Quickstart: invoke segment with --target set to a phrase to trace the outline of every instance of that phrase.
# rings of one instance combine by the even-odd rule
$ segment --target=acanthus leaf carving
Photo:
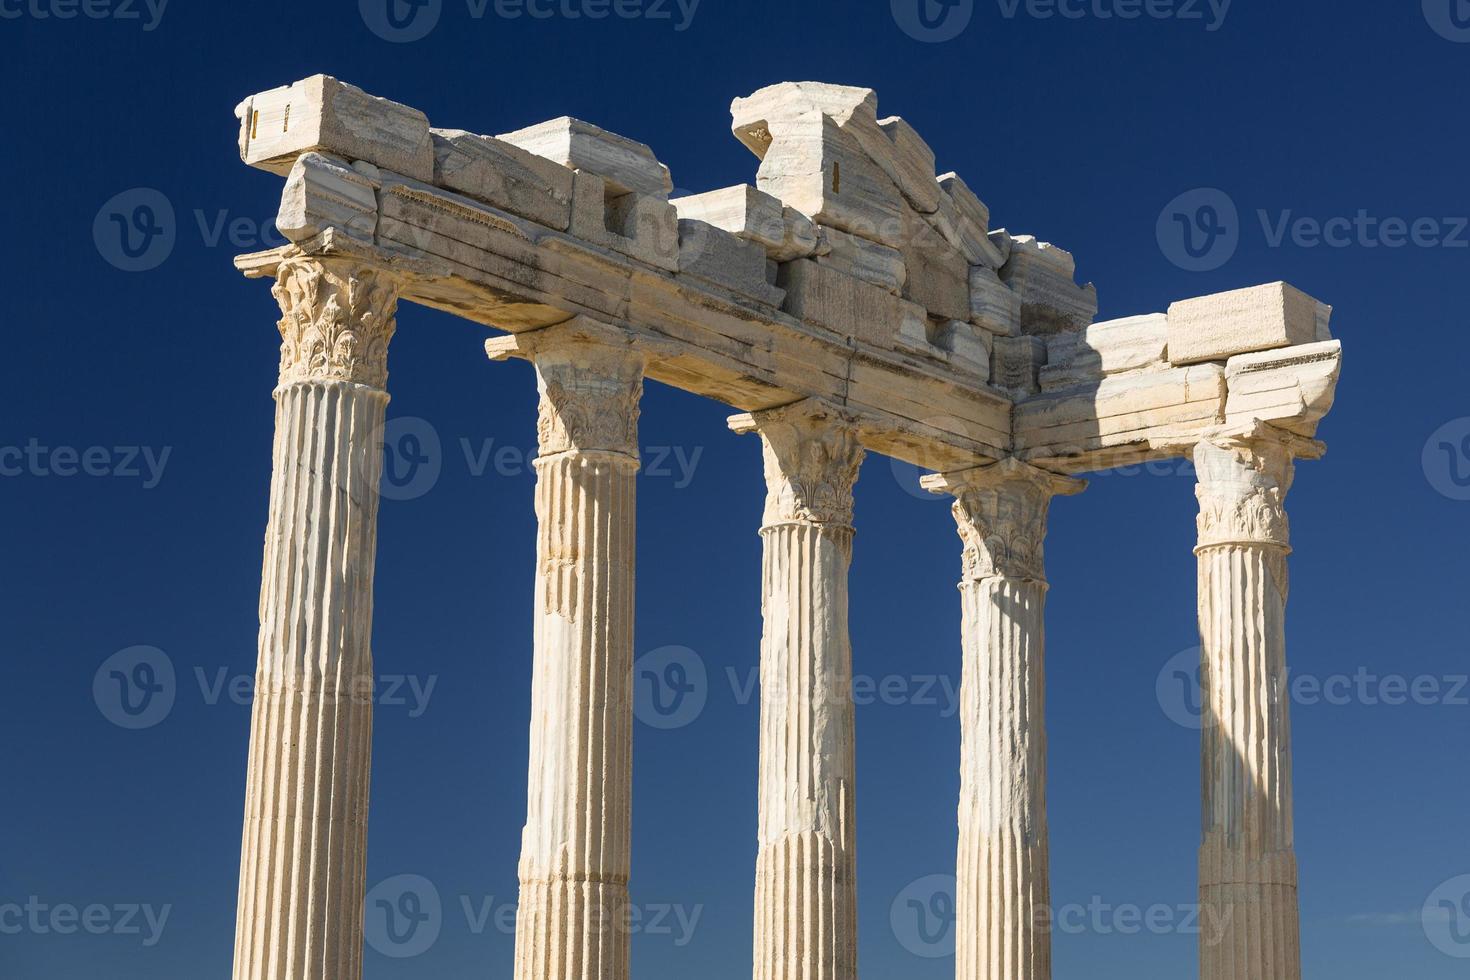
[[[1290,550],[1289,522],[1284,504],[1294,476],[1294,457],[1290,444],[1266,438],[1227,436],[1202,440],[1195,448],[1195,463],[1198,476],[1196,495],[1199,502],[1198,548],[1227,545],[1260,545],[1279,549],[1283,555]]]
[[[350,261],[297,256],[283,261],[272,291],[283,313],[278,325],[282,338],[279,384],[324,380],[357,383],[381,389],[386,389],[388,347],[396,328],[397,284],[387,272]]]
[[[533,357],[537,372],[540,397],[538,416],[538,438],[540,455],[547,456],[570,451],[615,453],[638,460],[637,436],[644,367],[643,357],[627,349],[586,341],[574,340],[564,343],[544,345]]]
[[[766,527],[794,523],[806,523],[851,529],[853,521],[853,493],[865,453],[851,418],[818,403],[800,402],[793,405],[757,413],[735,424],[737,431],[757,431],[762,439],[767,494],[763,522]]]
[[[935,492],[954,494],[955,502],[952,509],[963,548],[963,573],[968,582],[1000,577],[1045,583],[1044,546],[1050,502],[1053,496],[1078,493],[1087,485],[1082,481],[1060,476],[1010,458],[986,467],[925,478],[924,485]]]

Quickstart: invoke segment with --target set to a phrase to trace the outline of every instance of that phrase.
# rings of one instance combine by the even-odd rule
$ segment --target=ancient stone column
[[[532,701],[527,818],[523,833],[514,976],[519,980],[627,980],[629,969],[628,888],[631,828],[635,526],[635,480],[639,464],[637,426],[644,360],[607,329],[578,320],[514,338],[518,351],[535,363],[540,399],[535,507],[538,521]]]
[[[1253,429],[1210,433],[1195,449],[1199,499],[1198,590],[1202,656],[1203,740],[1203,840],[1200,857],[1201,980],[1299,980],[1301,974],[1296,860],[1293,848],[1291,744],[1284,633],[1289,538],[1284,499],[1291,485],[1295,456],[1320,456],[1321,445],[1263,425]]]
[[[1052,496],[1080,492],[1086,484],[1010,459],[989,466],[924,478],[927,489],[956,496],[953,510],[963,545],[961,727],[961,784],[955,901],[956,977],[960,980],[1049,980],[1051,973],[1049,846],[1046,798],[1047,742],[1045,719],[1044,601],[1047,589],[1042,547]]]
[[[848,631],[848,579],[853,533],[853,489],[864,454],[850,421],[814,402],[731,418],[736,432],[758,432],[762,438],[767,492],[762,530],[763,562],[758,842],[754,927],[754,980],[851,980],[856,976],[855,761],[850,641]]]
[[[370,641],[388,344],[395,330],[396,286],[385,273],[340,259],[297,257],[283,261],[273,291],[283,311],[269,515],[265,538],[256,690],[253,705],[234,966],[235,980],[353,980],[360,977],[373,682]]]

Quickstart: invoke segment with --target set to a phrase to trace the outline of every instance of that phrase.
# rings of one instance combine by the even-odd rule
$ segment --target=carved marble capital
[[[1284,554],[1290,551],[1289,523],[1284,504],[1294,477],[1295,460],[1299,457],[1318,458],[1324,449],[1321,444],[1263,424],[1244,429],[1212,431],[1195,445],[1194,458],[1198,481],[1195,492],[1199,502],[1198,550],[1227,545],[1256,545],[1278,549]]]
[[[921,481],[927,490],[954,495],[953,513],[963,545],[963,575],[968,582],[999,578],[1045,582],[1043,545],[1051,499],[1055,496],[1077,494],[1087,487],[1085,481],[1061,476],[1014,459],[1006,459],[994,464],[954,473],[928,476]]]
[[[388,347],[396,328],[397,284],[391,273],[354,260],[297,256],[282,261],[272,291],[283,313],[278,325],[282,338],[280,370],[280,385],[319,380],[357,383],[382,390],[386,388]]]
[[[851,418],[818,402],[804,401],[789,406],[733,417],[728,424],[738,433],[757,432],[762,438],[767,495],[763,523],[767,527],[784,524],[805,523],[851,529],[853,521],[853,491],[865,453]]]
[[[637,434],[646,357],[632,346],[633,336],[624,329],[582,315],[553,326],[492,338],[484,344],[490,360],[499,361],[515,357],[531,361],[536,369],[540,398],[538,420],[539,458],[546,459],[565,452],[604,453],[623,456],[636,466],[639,457]]]

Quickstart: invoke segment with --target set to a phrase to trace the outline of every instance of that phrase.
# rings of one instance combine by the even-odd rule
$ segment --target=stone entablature
[[[237,108],[245,162],[287,177],[277,226],[293,245],[240,259],[247,273],[273,275],[284,254],[367,253],[387,267],[408,260],[417,273],[401,286],[402,297],[511,332],[533,330],[583,315],[623,328],[649,355],[647,376],[755,412],[813,397],[853,413],[865,447],[933,469],[953,469],[1014,454],[1057,471],[1076,472],[1188,453],[1192,433],[1256,417],[1309,437],[1331,404],[1341,351],[1328,332],[1329,308],[1282,283],[1175,303],[1168,312],[1095,324],[1096,290],[1075,284],[1073,256],[1037,238],[991,229],[990,210],[956,173],[935,177],[935,154],[902,118],[880,118],[872,90],[815,83],[782,83],[733,103],[733,132],[761,158],[755,184],[671,198],[673,180],[650,148],[568,117],[493,137],[431,127],[427,116],[324,75],[250,97]]]

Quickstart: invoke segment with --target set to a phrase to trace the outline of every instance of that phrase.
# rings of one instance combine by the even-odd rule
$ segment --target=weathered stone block
[[[1283,281],[1269,284],[1176,302],[1168,308],[1169,354],[1172,364],[1186,364],[1223,359],[1239,354],[1319,341],[1319,302]]]
[[[969,263],[964,255],[933,230],[924,216],[908,211],[906,215],[909,231],[900,247],[907,273],[903,294],[907,298],[924,306],[934,318],[967,320],[971,317],[969,288]]]
[[[970,310],[969,320],[994,335],[1011,336],[1020,334],[1020,298],[1011,288],[1001,281],[996,272],[984,266],[974,266],[969,269]]]
[[[1014,415],[1015,449],[1025,458],[1086,454],[1099,449],[1159,441],[1174,442],[1183,436],[1223,422],[1226,387],[1223,366],[1207,364],[1155,372],[1136,372],[1112,376],[1081,390],[1043,394],[1017,404]]]
[[[555,229],[566,231],[570,222],[573,170],[507,142],[458,130],[431,130],[435,157],[434,184],[483,201],[493,206]]]
[[[935,153],[916,131],[899,116],[879,121],[878,125],[892,145],[892,153],[887,156],[892,162],[891,168],[885,168],[908,202],[915,210],[924,213],[933,212],[939,205],[941,191],[935,177]]]
[[[574,176],[570,234],[604,248],[619,252],[670,272],[679,272],[680,250],[676,210],[667,200],[636,194],[619,194],[610,198],[603,178],[586,171],[577,171]]]
[[[288,174],[297,156],[307,152],[328,153],[351,161],[362,160],[403,175],[427,182],[433,179],[434,159],[427,117],[418,110],[374,96],[330,76],[318,74],[286,86],[255,94],[236,107],[235,114],[240,121],[239,148],[243,162],[282,175]]]
[[[1341,343],[1334,340],[1233,356],[1226,362],[1225,371],[1227,385],[1226,420],[1228,424],[1244,424],[1254,419],[1271,423],[1308,436],[1314,435],[1318,424],[1332,407],[1341,367]]]
[[[1039,370],[1045,362],[1046,352],[1045,343],[1041,338],[1033,336],[996,337],[992,340],[991,357],[991,385],[1003,389],[1019,398],[1039,392]]]
[[[784,311],[814,325],[882,347],[890,348],[894,345],[903,311],[902,301],[888,291],[807,259],[781,264],[776,286],[786,290]]]
[[[290,241],[303,242],[315,237],[331,227],[363,241],[373,242],[378,220],[377,181],[347,165],[345,160],[311,152],[298,157],[287,178],[276,220],[277,230]]]
[[[1090,284],[1080,287],[1074,282],[1075,264],[1071,254],[1062,249],[1029,236],[1013,238],[1009,259],[999,271],[1000,278],[1021,298],[1021,328],[1023,332],[1043,336],[1062,331],[1079,330],[1091,323],[1097,312],[1096,289]]]
[[[818,249],[818,263],[879,286],[896,294],[901,292],[906,276],[903,255],[896,249],[836,229],[819,228],[819,239],[825,247]]]
[[[806,217],[774,197],[750,185],[737,186],[672,200],[680,218],[703,221],[744,239],[762,244],[771,261],[782,262],[812,255],[818,250],[818,230]]]
[[[809,217],[815,223],[843,230],[890,246],[898,246],[903,235],[905,203],[887,175],[871,161],[852,137],[845,134],[829,116],[814,114],[785,125],[760,165],[757,176],[758,187]]]
[[[732,133],[759,158],[763,159],[783,124],[815,114],[827,115],[840,126],[854,119],[877,126],[877,95],[872,89],[815,82],[786,82],[764,87],[750,96],[732,100]]]
[[[1167,367],[1168,320],[1164,314],[1152,314],[1092,324],[1083,331],[1056,334],[1049,337],[1047,366],[1040,372],[1043,391],[1096,382],[1105,376],[1131,371]]]
[[[595,174],[602,178],[614,195],[630,193],[666,200],[673,187],[670,172],[646,145],[570,117],[562,117],[510,133],[499,135],[499,139],[569,168]]]
[[[938,336],[939,346],[948,352],[951,365],[957,369],[972,373],[982,380],[988,380],[991,376],[991,354],[993,343],[992,335],[970,323],[958,320],[950,320]]]
[[[903,234],[905,200],[890,171],[896,170],[893,142],[877,124],[875,94],[869,89],[811,83],[782,83],[732,103],[733,132],[762,160],[757,179],[758,187],[821,224],[897,247]]]
[[[766,280],[766,251],[760,243],[745,240],[705,222],[681,218],[678,223],[680,246],[680,276],[697,278],[776,307],[781,305],[783,293]]]
[[[1004,263],[1009,251],[1004,252],[991,240],[988,230],[989,210],[956,174],[951,173],[938,178],[943,191],[936,211],[926,217],[931,226],[955,248],[963,254],[970,265],[982,265],[998,270]]]

